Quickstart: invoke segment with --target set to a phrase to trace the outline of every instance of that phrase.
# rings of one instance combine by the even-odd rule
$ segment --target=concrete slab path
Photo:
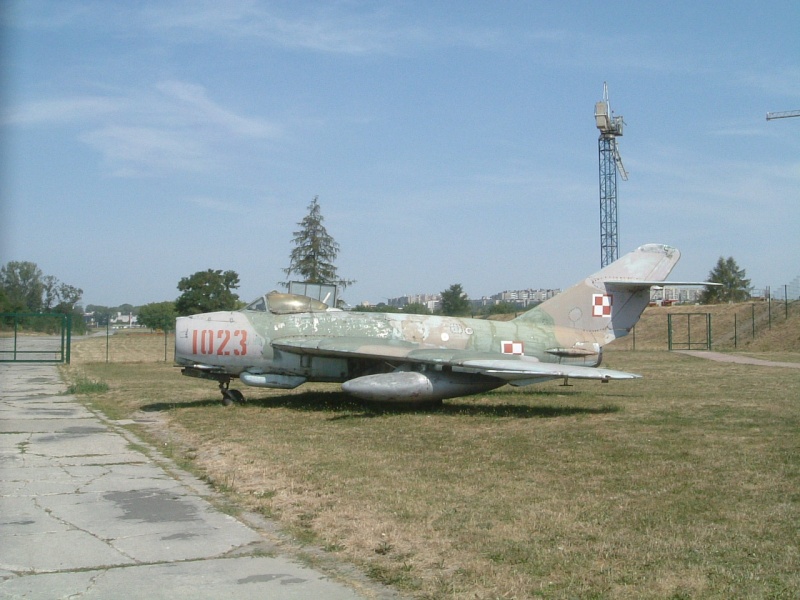
[[[354,576],[344,583],[281,554],[278,545],[250,526],[218,510],[206,499],[213,493],[203,482],[172,465],[165,471],[166,459],[152,460],[155,450],[139,451],[147,446],[125,429],[92,412],[68,394],[54,365],[0,363],[0,598],[53,599],[57,598],[200,599],[325,599],[329,600],[396,599],[398,594]]]
[[[681,350],[675,352],[687,355],[719,362],[726,362],[738,364],[747,364],[751,365],[800,369],[800,363],[771,361],[735,354],[731,354],[709,351],[701,351]]]

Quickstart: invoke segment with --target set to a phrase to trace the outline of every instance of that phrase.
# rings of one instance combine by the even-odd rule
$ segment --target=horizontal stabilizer
[[[608,369],[551,363],[517,361],[513,362],[502,360],[469,360],[460,365],[464,368],[472,369],[489,376],[500,378],[510,382],[516,380],[532,380],[540,378],[553,379],[565,378],[574,379],[614,380],[623,379],[634,379],[642,377],[636,374]]]
[[[634,291],[656,287],[685,287],[708,286],[718,286],[722,284],[710,282],[681,282],[657,280],[636,280],[614,279],[610,279],[603,282],[607,289],[614,288],[619,290]]]

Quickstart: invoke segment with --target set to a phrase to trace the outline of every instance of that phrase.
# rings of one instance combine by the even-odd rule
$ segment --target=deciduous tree
[[[10,261],[0,269],[0,284],[5,292],[9,311],[18,312],[38,312],[42,310],[44,289],[43,278],[43,273],[35,263],[26,261]]]
[[[175,302],[169,301],[158,302],[150,303],[140,307],[138,312],[137,319],[138,323],[151,329],[160,329],[166,331],[170,331],[174,329],[175,323],[175,318],[178,316],[175,307]]]
[[[62,282],[52,275],[45,276],[35,263],[26,261],[12,261],[0,268],[0,285],[5,293],[6,311],[31,312],[51,311],[67,314],[73,314],[84,292],[79,288]]]
[[[496,304],[489,306],[486,313],[490,315],[505,314],[515,314],[520,312],[520,307],[507,301],[503,301]]]
[[[409,303],[402,307],[402,313],[409,314],[430,315],[431,311],[427,305],[417,302],[413,303]]]
[[[242,304],[237,294],[232,291],[239,287],[239,277],[237,273],[231,270],[225,271],[209,269],[205,271],[199,271],[188,277],[182,278],[178,284],[178,290],[183,292],[175,302],[175,309],[180,316],[216,311],[237,310]]]

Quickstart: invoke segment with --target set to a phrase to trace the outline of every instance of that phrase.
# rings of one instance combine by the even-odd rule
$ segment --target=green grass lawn
[[[298,537],[419,598],[800,598],[800,375],[797,370],[722,364],[664,352],[609,352],[605,366],[642,373],[642,380],[609,383],[577,382],[570,388],[553,383],[450,400],[434,411],[372,410],[346,397],[333,385],[307,385],[291,392],[245,388],[248,404],[224,408],[214,383],[186,378],[166,364],[84,364],[71,367],[74,374],[109,384],[109,392],[87,396],[89,402],[118,418],[143,414],[164,424],[145,435],[156,436],[242,507],[273,517]]]

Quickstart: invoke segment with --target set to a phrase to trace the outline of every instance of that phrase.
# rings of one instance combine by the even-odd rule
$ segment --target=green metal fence
[[[711,324],[711,313],[677,313],[668,315],[668,344],[669,350],[711,350],[712,341]]]
[[[70,363],[72,316],[60,313],[0,313],[0,362],[55,363]]]

